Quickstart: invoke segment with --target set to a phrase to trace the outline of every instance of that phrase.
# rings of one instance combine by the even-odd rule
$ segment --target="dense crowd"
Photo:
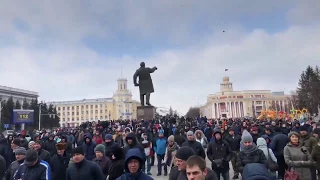
[[[151,167],[157,165],[157,176],[166,176],[170,180],[211,180],[222,179],[267,180],[284,179],[289,176],[293,178],[299,176],[300,180],[314,180],[319,179],[320,161],[320,123],[309,119],[301,124],[299,121],[273,120],[239,119],[219,119],[213,120],[205,118],[182,118],[173,117],[156,120],[130,120],[99,122],[95,123],[87,122],[76,128],[64,128],[54,129],[49,132],[45,130],[40,132],[34,131],[24,131],[19,134],[9,135],[0,139],[0,179],[7,180],[111,180],[152,180]],[[211,161],[211,167],[206,167],[206,158]],[[230,167],[234,173],[230,176]]]

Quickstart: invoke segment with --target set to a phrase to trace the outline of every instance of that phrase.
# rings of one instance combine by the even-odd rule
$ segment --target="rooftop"
[[[38,92],[26,90],[22,89],[9,87],[0,85],[0,90],[7,91],[22,93],[28,94],[32,95],[39,96],[38,93]]]
[[[57,101],[47,102],[47,104],[60,105],[76,104],[94,103],[101,102],[101,103],[104,102],[110,102],[114,100],[111,98],[97,98],[95,99],[84,99],[80,100],[64,101]]]

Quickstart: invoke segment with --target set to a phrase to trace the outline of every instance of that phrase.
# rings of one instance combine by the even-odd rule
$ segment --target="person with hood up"
[[[107,134],[105,135],[105,139],[103,143],[103,144],[105,147],[105,155],[110,158],[111,158],[112,154],[112,153],[114,150],[115,149],[119,148],[119,145],[115,142],[114,141],[113,136],[111,134]]]
[[[232,158],[233,153],[227,141],[223,140],[222,138],[222,134],[220,130],[216,130],[214,133],[215,138],[215,142],[210,142],[207,149],[207,154],[208,158],[212,163],[212,169],[217,175],[218,179],[220,179],[221,174],[224,180],[229,180],[229,162]]]
[[[96,157],[92,160],[94,162],[99,165],[99,166],[103,172],[106,178],[108,175],[108,171],[110,167],[111,163],[111,160],[107,157],[105,155],[105,146],[101,144],[98,144],[95,148],[94,150],[95,152]]]
[[[55,146],[57,154],[56,152],[54,155],[50,160],[50,165],[52,174],[51,177],[52,180],[59,180],[66,179],[66,170],[68,167],[69,161],[71,157],[72,156],[66,153],[67,145],[66,143],[57,143]]]
[[[238,171],[242,174],[245,165],[252,163],[257,163],[264,164],[267,168],[268,163],[267,162],[266,156],[264,155],[263,151],[257,148],[256,144],[253,143],[253,139],[250,133],[246,130],[244,130],[242,136],[241,144],[242,148],[242,151],[240,151],[238,157],[237,156],[237,161],[236,163]]]
[[[128,154],[127,153],[130,149],[137,148],[140,150],[143,155],[143,159],[145,159],[144,153],[144,149],[142,145],[138,142],[137,141],[136,137],[134,133],[129,133],[126,137],[126,139],[125,140],[128,145],[124,148],[124,154]]]
[[[300,175],[300,180],[312,180],[310,169],[313,165],[313,161],[311,156],[307,148],[303,146],[299,143],[300,137],[301,139],[300,134],[294,131],[293,131],[289,133],[289,143],[285,146],[284,151],[284,157],[285,161],[289,168],[294,168],[295,172]]]
[[[142,172],[142,168],[145,161],[143,157],[143,155],[140,149],[136,148],[131,148],[133,149],[129,149],[126,155],[125,160],[125,174],[122,175],[115,180],[119,180],[126,179],[135,180],[153,180],[153,178],[147,175]]]
[[[108,180],[115,180],[119,177],[124,173],[124,169],[125,167],[124,162],[123,158],[124,159],[123,149],[121,148],[117,148],[112,152],[112,156],[111,161],[112,161],[111,165],[109,169],[109,173]]]
[[[202,143],[197,142],[195,139],[194,135],[192,131],[188,131],[187,133],[187,137],[188,141],[187,141],[182,144],[182,148],[184,146],[188,146],[192,148],[196,154],[197,155],[198,155],[204,159],[206,158],[206,155],[204,150],[201,144]]]
[[[196,130],[195,133],[195,140],[200,143],[203,147],[203,148],[207,148],[208,142],[207,138],[206,137],[202,131],[203,130]]]
[[[273,162],[277,164],[277,160],[272,150],[273,149],[268,148],[267,143],[265,139],[261,137],[262,138],[258,138],[257,141],[257,145],[258,149],[262,150],[267,160],[271,159]],[[272,175],[275,176],[276,176],[276,171],[271,172]]]
[[[20,147],[18,148],[17,148],[15,152],[16,160],[17,161],[12,162],[8,169],[7,169],[5,177],[5,180],[14,180],[13,178],[14,174],[22,163],[24,162],[25,157],[26,153],[26,149],[24,147]]]
[[[84,138],[84,143],[82,147],[83,147],[85,155],[85,158],[90,161],[92,161],[92,158],[93,160],[95,156],[94,149],[96,146],[95,142],[91,140],[93,139],[92,138],[90,134],[89,133],[85,135]]]
[[[266,167],[266,166],[263,165],[258,163],[250,163],[245,166],[243,170],[242,177],[243,180],[276,180],[276,178],[274,176],[270,175],[270,173]]]

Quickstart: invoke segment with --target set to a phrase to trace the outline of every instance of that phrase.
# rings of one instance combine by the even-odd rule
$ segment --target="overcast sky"
[[[89,98],[111,97],[117,86],[116,81],[121,75],[121,67],[124,75],[128,80],[128,85],[133,94],[134,99],[138,100],[138,89],[133,86],[132,76],[142,60],[149,66],[157,66],[158,70],[152,76],[156,93],[152,94],[151,104],[161,107],[171,107],[185,113],[189,107],[205,103],[207,95],[218,92],[222,76],[229,75],[235,90],[268,89],[275,91],[288,91],[296,89],[300,74],[309,65],[320,65],[320,0],[271,0],[267,1],[245,0],[238,1],[230,0],[163,0],[159,1],[141,0],[54,0],[34,0],[30,1],[2,0],[0,8],[0,84],[39,92],[40,99],[48,101],[73,100]],[[227,68],[228,72],[223,71]]]

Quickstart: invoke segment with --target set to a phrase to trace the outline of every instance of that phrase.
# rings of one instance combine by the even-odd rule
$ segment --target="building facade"
[[[206,104],[200,108],[200,112],[202,116],[206,116],[208,118],[228,118],[245,117],[247,116],[252,117],[259,116],[262,111],[267,110],[272,110],[289,112],[291,108],[289,105],[290,100],[288,95],[283,92],[273,92],[270,90],[252,90],[234,91],[232,82],[229,81],[229,77],[223,77],[223,81],[220,85],[220,92],[213,94],[208,95]]]
[[[60,126],[68,126],[72,127],[77,126],[84,122],[89,121],[96,121],[101,120],[101,121],[117,119],[136,119],[136,113],[137,107],[141,103],[132,99],[132,93],[127,88],[127,79],[120,78],[122,79],[118,79],[118,87],[116,91],[111,98],[107,98],[87,99],[71,101],[51,102],[47,102],[47,104],[52,104],[56,107],[58,114],[60,118]]]
[[[32,99],[37,99],[39,95],[38,94],[37,92],[26,90],[15,88],[5,86],[1,86],[0,84],[0,97],[1,101],[4,100],[8,101],[8,98],[12,97],[14,101],[14,102],[19,101],[21,105],[22,104],[23,104],[24,99],[25,99],[30,103]]]

